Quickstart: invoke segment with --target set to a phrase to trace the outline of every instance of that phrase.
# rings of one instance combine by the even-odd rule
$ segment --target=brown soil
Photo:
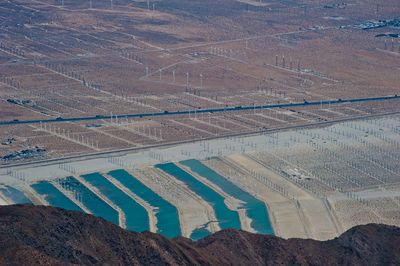
[[[383,225],[373,224],[355,227],[334,240],[322,242],[311,240],[292,239],[286,240],[272,236],[252,234],[243,231],[229,230],[222,231],[211,236],[196,242],[182,238],[169,240],[159,235],[147,232],[138,234],[126,231],[102,219],[81,213],[67,211],[50,207],[14,205],[0,207],[0,265],[167,265],[400,265],[400,228]]]

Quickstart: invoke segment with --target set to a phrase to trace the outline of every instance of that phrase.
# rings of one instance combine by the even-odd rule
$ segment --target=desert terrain
[[[400,38],[400,5],[397,0],[379,1],[327,1],[179,0],[165,1],[91,0],[9,0],[0,2],[0,205],[19,203],[66,206],[102,217],[130,230],[133,208],[148,220],[140,229],[161,232],[163,227],[162,206],[173,209],[179,224],[180,235],[191,237],[215,232],[233,226],[250,232],[274,234],[286,238],[332,239],[354,226],[374,222],[400,226],[400,117]],[[265,205],[268,224],[271,228],[258,228],[245,199]],[[121,176],[114,176],[114,171],[121,170],[145,187],[141,192],[133,191]],[[208,173],[197,172],[184,162],[195,159]],[[231,215],[237,223],[224,224],[224,215]],[[98,205],[110,210],[105,214],[98,211]],[[91,179],[93,174],[101,175],[95,180]],[[130,201],[129,207],[119,203]]]

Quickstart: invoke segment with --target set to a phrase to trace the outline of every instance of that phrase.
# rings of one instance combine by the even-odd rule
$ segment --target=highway
[[[400,96],[396,95],[387,96],[366,98],[358,98],[344,99],[303,102],[293,103],[287,103],[264,105],[241,106],[220,108],[197,109],[180,111],[174,111],[170,112],[166,111],[162,112],[144,113],[129,114],[109,115],[101,115],[81,117],[61,118],[42,119],[30,120],[22,120],[0,121],[0,126],[5,125],[36,124],[43,123],[77,122],[82,121],[91,121],[112,119],[121,118],[140,118],[151,117],[170,116],[194,114],[205,113],[215,113],[239,111],[250,110],[270,109],[285,108],[289,108],[307,106],[330,105],[335,105],[349,103],[356,103],[380,101],[392,100],[396,100],[400,99]]]
[[[176,145],[201,141],[231,137],[235,137],[248,136],[252,135],[273,133],[301,128],[312,128],[331,125],[337,123],[361,119],[374,118],[389,115],[400,114],[399,112],[394,112],[390,113],[365,115],[343,118],[326,121],[322,121],[309,124],[299,125],[290,125],[285,127],[257,130],[252,130],[248,131],[216,136],[172,142],[164,143],[159,143],[152,145],[137,147],[131,147],[122,149],[103,151],[86,154],[69,155],[64,157],[40,159],[38,160],[23,162],[19,161],[14,163],[0,164],[0,169],[7,169],[11,168],[15,169],[27,167],[37,167],[54,164],[65,163],[88,160],[102,157],[105,158],[125,155],[134,152],[138,152],[152,149],[170,147]]]

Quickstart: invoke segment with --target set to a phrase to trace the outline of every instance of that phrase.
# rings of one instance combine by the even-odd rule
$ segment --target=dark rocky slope
[[[139,234],[126,231],[104,220],[85,214],[48,207],[15,205],[15,206],[0,206],[0,265],[70,265],[74,264],[93,265],[400,265],[400,228],[383,225],[372,224],[353,228],[334,240],[322,242],[311,240],[292,239],[284,240],[277,237],[253,234],[241,231],[231,230],[222,231],[197,242],[182,238],[169,240],[159,235],[147,232]]]

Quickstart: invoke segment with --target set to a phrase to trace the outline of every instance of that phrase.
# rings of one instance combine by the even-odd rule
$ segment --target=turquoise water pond
[[[251,220],[251,226],[256,232],[264,234],[274,234],[265,204],[199,161],[194,159],[180,162],[184,166],[189,168],[193,172],[206,179],[229,195],[243,202],[241,208],[246,209],[246,214]],[[177,208],[154,192],[135,177],[122,169],[108,172],[110,177],[120,182],[123,186],[155,208],[155,215],[157,219],[157,232],[169,238],[180,236],[181,232]],[[217,221],[221,229],[233,228],[240,229],[240,220],[237,211],[229,209],[225,203],[224,197],[174,163],[165,163],[154,166],[185,183],[187,187],[211,205],[214,210]],[[116,186],[100,173],[81,175],[83,179],[95,187],[106,197],[123,211],[126,217],[126,225],[128,230],[139,232],[149,230],[149,218],[146,209]],[[119,213],[74,177],[67,177],[59,180],[64,189],[76,194],[83,205],[94,215],[105,219],[115,224],[119,224]],[[72,201],[48,181],[41,181],[30,186],[38,193],[43,196],[50,205],[70,210],[83,211],[79,206]],[[1,187],[0,191],[7,197],[18,203],[32,203],[21,191],[11,187]],[[193,231],[190,237],[194,240],[200,239],[211,234],[207,229],[208,223]]]
[[[31,185],[32,188],[39,194],[44,197],[45,200],[52,206],[60,208],[63,208],[67,210],[78,211],[83,211],[82,209],[67,197],[54,186],[50,183],[47,181],[42,181]]]
[[[238,213],[229,209],[226,205],[222,196],[206,185],[199,181],[191,175],[173,163],[165,163],[156,165],[155,167],[160,169],[172,176],[185,183],[189,188],[212,206],[221,229],[225,229],[230,228],[240,229],[240,222]],[[193,232],[197,234],[199,232]]]
[[[266,206],[263,202],[254,197],[250,194],[240,188],[222,176],[199,161],[194,159],[179,162],[183,165],[188,167],[195,173],[205,178],[217,186],[229,195],[235,198],[244,202],[242,207],[246,209],[246,214],[251,220],[251,226],[257,233],[266,234],[274,234],[271,224]]]
[[[178,212],[175,206],[174,206],[154,192],[142,183],[135,177],[124,170],[120,169],[116,170],[107,173],[139,197],[148,203],[152,206],[158,208],[155,214],[157,221],[157,226],[158,230],[157,232],[169,238],[177,237],[181,235]]]
[[[0,191],[8,198],[11,199],[14,203],[19,204],[32,204],[31,200],[30,200],[26,197],[24,193],[19,190],[9,186],[5,186],[1,188],[0,187]]]
[[[99,189],[100,192],[108,198],[125,213],[126,221],[126,229],[131,231],[140,232],[149,230],[149,220],[147,211],[139,204],[133,199],[127,195],[112,183],[99,173],[91,173],[93,174],[82,175],[81,177],[86,181],[95,187]]]
[[[194,230],[193,230],[192,234],[190,236],[191,239],[194,240],[198,240],[203,238],[211,234],[212,233],[205,228],[199,228]]]
[[[73,177],[66,177],[59,181],[63,186],[66,190],[74,192],[79,194],[79,197],[83,205],[95,216],[100,217],[117,225],[119,224],[119,216],[118,212],[100,198],[85,186]]]

